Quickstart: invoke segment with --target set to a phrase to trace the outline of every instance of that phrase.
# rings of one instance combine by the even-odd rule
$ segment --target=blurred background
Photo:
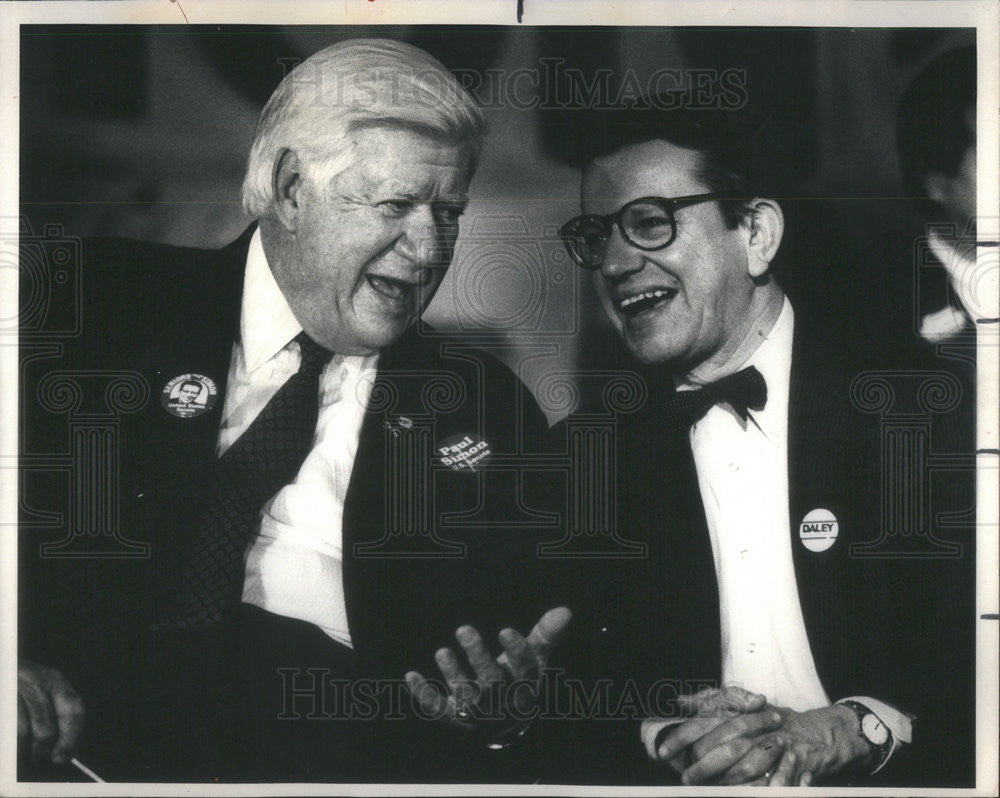
[[[976,42],[973,30],[910,29],[542,28],[520,27],[352,27],[22,26],[20,180],[22,211],[35,235],[121,236],[195,247],[220,247],[238,236],[249,223],[238,202],[242,176],[258,113],[277,83],[297,62],[334,41],[361,36],[399,38],[429,51],[457,74],[485,107],[491,130],[451,270],[425,318],[438,327],[462,332],[501,355],[539,395],[553,420],[571,409],[575,395],[547,392],[554,374],[622,368],[621,355],[593,295],[590,278],[569,262],[554,231],[578,211],[579,173],[573,161],[573,114],[583,104],[624,104],[649,90],[676,90],[705,107],[743,107],[767,118],[765,150],[782,175],[784,204],[792,232],[785,247],[788,293],[843,294],[857,273],[880,268],[906,281],[916,212],[904,196],[896,155],[894,113],[903,88],[940,51]]]

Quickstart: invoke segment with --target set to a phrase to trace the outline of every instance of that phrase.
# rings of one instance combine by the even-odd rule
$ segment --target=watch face
[[[876,715],[869,713],[862,718],[861,725],[861,729],[864,736],[869,742],[876,746],[882,746],[887,742],[889,735],[887,728]]]

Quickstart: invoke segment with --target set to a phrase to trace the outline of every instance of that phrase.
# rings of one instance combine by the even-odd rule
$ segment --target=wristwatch
[[[860,725],[859,735],[878,753],[878,760],[872,772],[876,772],[885,764],[894,749],[893,736],[883,721],[865,705],[853,700],[843,700],[838,703],[854,711],[858,717]]]

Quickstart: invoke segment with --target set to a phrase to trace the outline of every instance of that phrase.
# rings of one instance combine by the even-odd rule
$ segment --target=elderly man
[[[514,604],[499,587],[487,598],[480,585],[501,582],[503,519],[481,508],[499,506],[489,460],[514,457],[546,428],[543,415],[513,376],[487,356],[416,325],[448,266],[484,134],[484,120],[478,107],[440,63],[416,48],[390,40],[348,40],[315,54],[286,76],[260,115],[242,192],[245,209],[258,221],[235,244],[214,253],[119,241],[86,242],[82,286],[88,299],[81,334],[59,358],[28,369],[24,396],[44,395],[52,380],[101,378],[102,373],[128,384],[131,400],[89,383],[79,388],[81,402],[117,411],[115,484],[93,483],[85,500],[110,489],[120,540],[148,546],[149,557],[93,558],[86,563],[40,557],[27,546],[25,572],[41,574],[38,600],[25,605],[44,611],[22,617],[26,647],[52,634],[92,666],[65,668],[90,705],[89,763],[101,776],[126,779],[472,779],[489,776],[475,767],[489,741],[414,718],[403,675],[425,667],[461,623],[499,632]],[[565,610],[546,615],[528,639],[508,628],[501,638],[505,650],[497,665],[475,627],[461,627],[457,638],[476,671],[499,670],[499,677],[525,677],[540,665],[569,618]],[[67,408],[27,402],[25,426],[31,447],[58,446],[53,413]],[[204,386],[199,412],[176,412],[169,395],[186,384]],[[423,719],[455,718],[453,697]],[[477,464],[466,467],[459,451],[467,440],[477,448]],[[126,656],[118,643],[146,630]],[[56,650],[35,659],[62,662]],[[69,623],[54,624],[61,606]]]
[[[643,546],[646,555],[599,566],[576,603],[578,632],[569,643],[594,679],[614,682],[649,703],[641,735],[648,756],[687,783],[799,785],[880,777],[889,783],[972,784],[973,544],[944,546],[925,530],[908,529],[883,502],[881,479],[902,481],[899,466],[880,455],[878,418],[859,410],[871,401],[851,379],[882,364],[851,338],[840,308],[816,317],[797,315],[771,271],[785,231],[782,206],[750,181],[749,131],[726,115],[658,112],[654,110],[595,114],[582,184],[582,213],[560,230],[575,263],[592,272],[605,312],[646,381],[646,406],[616,418],[618,535]],[[951,504],[937,481],[934,508],[962,510],[969,504]],[[598,729],[608,746],[616,743],[609,723]],[[875,546],[887,526],[895,535]]]

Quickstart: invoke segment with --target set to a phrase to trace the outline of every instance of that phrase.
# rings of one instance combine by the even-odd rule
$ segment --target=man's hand
[[[20,756],[29,756],[33,762],[41,762],[49,758],[55,763],[66,764],[75,753],[82,733],[84,721],[84,705],[82,700],[63,675],[57,670],[20,659],[18,663],[18,750]]]
[[[838,705],[802,712],[766,705],[763,709],[738,716],[718,725],[691,743],[694,732],[683,735],[680,728],[669,736],[658,749],[656,758],[677,765],[675,759],[686,750],[689,757],[681,776],[685,784],[750,784],[776,786],[807,786],[815,780],[846,772],[859,772],[872,764],[873,750],[858,734],[858,718],[850,709]]]
[[[741,756],[733,756],[739,752],[716,751],[706,755],[685,772],[685,782],[693,784],[710,780],[726,784],[745,783],[766,776],[773,786],[798,785],[807,786],[814,781],[843,773],[864,773],[874,764],[875,752],[860,735],[857,715],[847,707],[834,705],[800,713],[786,708],[776,707],[771,708],[782,716],[782,728],[760,738]],[[775,778],[778,774],[775,764],[779,762],[776,752],[784,756],[782,782],[775,784]],[[793,763],[786,762],[790,755]]]
[[[495,659],[476,629],[466,625],[456,630],[455,636],[475,674],[471,679],[451,648],[441,648],[436,652],[435,660],[448,687],[448,696],[444,695],[419,673],[412,671],[405,674],[408,688],[424,712],[433,717],[444,718],[453,725],[484,735],[495,747],[504,747],[525,730],[537,711],[537,688],[552,651],[572,618],[572,612],[564,606],[545,612],[526,638],[510,627],[498,633],[503,652]]]
[[[710,688],[689,696],[680,696],[675,703],[684,720],[652,718],[643,721],[641,735],[648,755],[653,759],[666,763],[681,774],[706,752],[725,741],[769,732],[780,727],[781,719],[772,712],[765,711],[767,707],[766,697],[735,686],[726,686],[720,689]],[[720,733],[712,735],[719,727],[725,727]]]

